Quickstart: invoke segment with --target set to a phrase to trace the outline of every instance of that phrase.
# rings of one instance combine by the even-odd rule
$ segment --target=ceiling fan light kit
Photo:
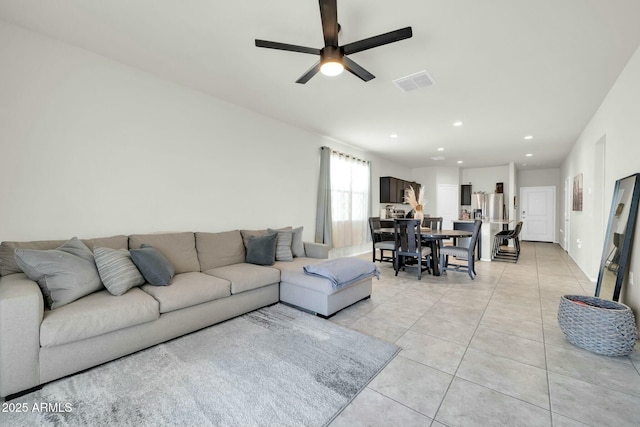
[[[327,46],[321,50],[321,63],[320,72],[327,76],[336,76],[340,74],[344,71],[343,59],[344,55],[340,49],[332,46]]]
[[[322,74],[332,77],[341,74],[344,70],[344,66],[337,60],[331,59],[324,62],[321,66],[320,70]]]
[[[412,31],[411,26],[340,46],[338,44],[338,35],[340,28],[337,19],[337,0],[319,0],[319,5],[325,45],[323,49],[318,49],[302,46],[256,39],[254,44],[258,47],[319,55],[321,59],[298,79],[296,83],[304,84],[320,71],[327,76],[335,76],[341,74],[344,69],[366,82],[376,77],[346,56],[359,52],[412,37]]]

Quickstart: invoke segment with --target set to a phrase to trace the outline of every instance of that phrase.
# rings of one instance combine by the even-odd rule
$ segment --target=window
[[[370,163],[338,152],[332,152],[330,164],[332,226],[333,247],[337,248],[360,245],[366,243],[368,238],[368,223],[370,199]]]

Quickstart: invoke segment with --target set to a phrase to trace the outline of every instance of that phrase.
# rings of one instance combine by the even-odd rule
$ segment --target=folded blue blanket
[[[331,282],[334,289],[346,286],[368,277],[374,276],[379,279],[380,271],[376,265],[372,262],[356,258],[338,258],[319,263],[314,265],[307,265],[303,267],[305,274],[328,279]]]

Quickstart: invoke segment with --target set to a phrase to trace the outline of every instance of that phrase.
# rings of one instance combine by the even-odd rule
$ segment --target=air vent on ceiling
[[[437,156],[435,157],[431,157],[431,159],[436,161],[443,160],[446,158],[443,156]]]
[[[392,81],[398,88],[404,92],[407,92],[424,87],[426,87],[434,84],[433,80],[425,70],[403,77],[402,77]]]

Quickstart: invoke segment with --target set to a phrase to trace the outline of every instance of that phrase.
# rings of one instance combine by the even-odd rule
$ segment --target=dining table
[[[440,250],[443,244],[443,240],[450,239],[454,239],[472,236],[472,232],[465,230],[441,229],[433,229],[426,227],[420,227],[420,236],[423,241],[431,243],[433,264],[432,263],[433,275],[437,276],[441,275],[439,263],[439,258]],[[382,227],[384,228],[375,229],[374,232],[384,235],[394,235],[394,228],[390,227],[391,228]]]

